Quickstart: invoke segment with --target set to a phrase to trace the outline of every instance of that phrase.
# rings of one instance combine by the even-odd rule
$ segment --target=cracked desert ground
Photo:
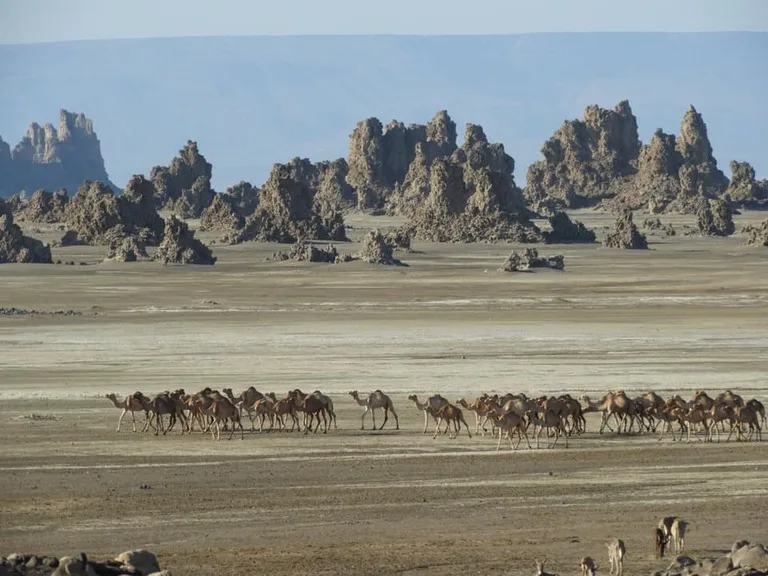
[[[600,395],[611,389],[690,396],[697,388],[714,394],[726,388],[768,401],[768,251],[744,246],[743,235],[722,239],[650,236],[651,251],[621,251],[592,246],[538,246],[542,253],[564,253],[567,270],[506,275],[496,271],[511,247],[504,245],[414,245],[416,253],[403,255],[408,268],[264,262],[277,245],[214,246],[219,262],[213,267],[163,267],[154,263],[102,264],[103,247],[54,248],[54,257],[93,263],[89,266],[4,265],[0,271],[0,297],[5,307],[83,310],[83,316],[0,317],[0,551],[104,557],[141,546],[157,553],[162,566],[178,574],[533,574],[534,558],[546,557],[549,571],[576,575],[580,556],[592,555],[607,575],[606,539],[620,536],[628,545],[625,574],[648,574],[669,564],[653,557],[652,529],[662,515],[679,515],[691,522],[685,550],[694,557],[727,549],[740,538],[768,543],[768,454],[765,443],[658,442],[656,436],[598,435],[596,415],[590,415],[587,433],[551,450],[496,451],[496,440],[463,434],[454,440],[423,434],[423,417],[406,398],[410,393],[472,399],[486,390]],[[249,385],[281,395],[290,388],[321,389],[335,400],[339,429],[315,435],[246,432],[245,439],[215,441],[199,433],[161,437],[132,432],[129,416],[116,434],[118,411],[102,395],[232,386],[236,393]],[[380,388],[392,396],[399,413],[401,430],[360,431],[360,410],[347,393]],[[354,240],[372,225],[391,225],[389,218],[351,217]],[[611,217],[584,212],[576,217],[601,231]],[[762,216],[746,213],[736,217],[737,228]],[[355,243],[339,245],[341,251],[356,252]]]

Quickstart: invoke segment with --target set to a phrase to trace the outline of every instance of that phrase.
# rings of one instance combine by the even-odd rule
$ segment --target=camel
[[[269,397],[262,397],[254,402],[252,406],[243,405],[242,407],[247,411],[252,424],[252,430],[254,430],[254,422],[253,413],[260,417],[260,425],[259,432],[263,434],[263,428],[266,418],[269,417],[270,423],[270,430],[274,429],[274,424],[276,413],[275,404]]]
[[[361,430],[365,429],[364,423],[366,414],[370,412],[372,420],[373,429],[376,430],[375,417],[375,409],[382,409],[384,413],[384,421],[379,429],[382,430],[388,419],[389,413],[391,410],[396,422],[396,430],[399,430],[399,420],[392,401],[388,395],[384,394],[381,390],[378,389],[368,395],[365,399],[361,399],[356,390],[349,393],[360,406],[364,407],[364,411],[361,417]]]
[[[667,543],[667,538],[661,528],[657,527],[654,529],[655,551],[655,558],[660,559],[664,557],[665,550]]]
[[[670,516],[668,517],[664,517],[659,521],[658,525],[658,529],[661,531],[668,544],[671,534],[671,530],[673,523],[679,518],[675,516]]]
[[[490,407],[494,405],[489,402],[489,397],[484,394],[479,397],[470,405],[469,405],[464,398],[458,399],[456,403],[465,409],[475,414],[476,422],[476,434],[480,434],[480,428],[481,422],[485,422]],[[484,437],[486,430],[483,424],[482,436]]]
[[[449,438],[452,439],[456,438],[460,432],[462,423],[466,427],[470,440],[471,438],[471,433],[462,413],[461,409],[451,404],[447,404],[438,409],[436,414],[438,418],[433,439],[436,438],[439,431],[440,425],[443,421],[446,421],[446,429],[448,429],[451,422],[453,423],[455,432],[454,436],[449,434]]]
[[[133,432],[137,432],[135,418],[135,412],[145,412],[145,422],[149,417],[149,399],[145,397],[142,393],[137,391],[132,395],[127,396],[119,403],[114,393],[110,393],[105,395],[107,399],[111,400],[115,407],[122,410],[121,414],[118,421],[116,432],[120,432],[122,420],[126,414],[130,412],[132,419],[132,424]]]
[[[444,406],[450,404],[445,398],[438,394],[430,397],[424,404],[420,404],[416,395],[409,395],[408,399],[414,402],[419,410],[424,411],[424,433],[427,434],[428,416],[431,416],[436,423],[437,421],[437,411]]]
[[[535,576],[557,576],[556,574],[550,573],[545,571],[544,566],[546,562],[546,558],[541,561],[535,558],[536,570],[537,570]]]
[[[670,534],[670,539],[672,547],[675,553],[679,555],[684,551],[684,543],[686,531],[688,524],[686,521],[676,518],[671,525]]]
[[[689,409],[681,414],[682,421],[687,429],[687,442],[690,443],[691,439],[691,430],[700,424],[704,430],[708,430],[708,413],[704,402],[696,402]]]
[[[565,447],[568,448],[568,436],[565,430],[562,417],[548,410],[542,412],[541,418],[537,415],[533,417],[534,426],[538,426],[539,430],[536,436],[536,448],[538,449],[540,444],[539,440],[542,432],[546,427],[547,435],[548,439],[547,448],[554,448],[561,434],[564,437]],[[550,429],[554,429],[554,440],[550,447],[549,440],[551,434]]]
[[[231,419],[232,425],[228,439],[231,439],[235,430],[235,426],[239,427],[241,434],[241,440],[244,439],[244,432],[241,421],[239,408],[227,398],[222,397],[215,400],[211,406],[210,412],[214,419],[213,423],[210,427],[212,438],[218,440],[220,439],[220,435],[221,423]]]
[[[302,402],[302,409],[304,413],[304,434],[307,434],[312,427],[312,422],[314,418],[317,418],[317,425],[314,430],[315,434],[320,427],[321,415],[324,424],[325,424],[323,433],[326,434],[328,429],[325,412],[325,403],[318,396],[312,395],[307,395]]]
[[[516,452],[521,442],[523,437],[525,437],[529,450],[531,446],[527,433],[525,420],[521,416],[514,412],[509,412],[503,413],[498,407],[490,416],[495,419],[496,426],[499,428],[499,441],[497,445],[497,451],[499,451],[504,431],[506,434],[511,446]],[[513,433],[517,433],[518,439],[517,445],[513,445],[512,438]]]
[[[251,406],[258,400],[264,398],[264,395],[258,391],[252,386],[250,386],[236,397],[234,396],[231,388],[223,388],[222,391],[234,405],[239,407],[241,419],[242,417],[242,409],[247,406]],[[253,418],[252,421],[252,430],[253,428]]]
[[[595,576],[597,569],[597,567],[593,559],[589,556],[584,556],[580,562],[580,566],[581,576]]]
[[[761,418],[761,422],[758,422],[758,427],[761,431],[765,424],[765,409],[763,404],[757,399],[753,398],[746,403],[746,405],[752,408]]]
[[[606,543],[608,550],[610,569],[609,574],[619,576],[623,575],[623,560],[626,553],[626,548],[622,539],[612,539]]]
[[[712,443],[713,435],[713,430],[717,433],[718,443],[720,442],[721,427],[724,431],[725,422],[729,422],[730,431],[726,441],[730,440],[734,430],[734,426],[735,414],[733,408],[725,404],[714,404],[709,412],[710,418],[707,430],[707,440]]]
[[[742,407],[738,407],[734,410],[735,416],[735,422],[737,429],[737,439],[740,440],[744,438],[744,425],[749,425],[749,433],[746,437],[747,442],[751,440],[752,436],[756,433],[756,440],[762,441],[762,434],[760,422],[758,414],[759,407],[749,402]]]
[[[171,430],[179,419],[182,423],[181,434],[189,429],[184,411],[185,404],[182,399],[184,391],[180,389],[171,393],[167,391],[157,395],[150,401],[149,406],[150,414],[144,425],[143,431],[147,431],[150,427],[154,429],[157,436],[162,429],[164,436]],[[169,415],[169,424],[166,429],[163,425],[163,416]]]

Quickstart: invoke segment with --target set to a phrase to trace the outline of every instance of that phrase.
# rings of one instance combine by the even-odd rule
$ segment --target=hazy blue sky
[[[594,31],[653,31],[678,32],[733,30],[768,30],[768,0],[388,0],[384,2],[367,0],[112,0],[0,0],[0,44],[45,42],[90,39],[216,35],[307,34],[493,34]]]

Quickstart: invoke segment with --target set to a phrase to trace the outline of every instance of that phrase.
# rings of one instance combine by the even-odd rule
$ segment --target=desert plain
[[[743,235],[713,239],[681,234],[693,217],[672,217],[678,236],[649,236],[650,250],[614,250],[595,245],[537,246],[541,254],[564,254],[566,269],[507,274],[497,270],[514,244],[414,244],[414,253],[398,253],[408,267],[264,261],[279,245],[254,243],[215,247],[216,266],[163,266],[157,263],[103,263],[103,247],[53,248],[54,258],[88,265],[3,265],[0,271],[0,306],[40,310],[75,310],[81,314],[0,316],[0,552],[109,557],[127,549],[149,548],[173,574],[490,574],[531,575],[538,557],[556,574],[577,574],[579,558],[591,554],[608,574],[606,540],[617,536],[626,542],[625,575],[650,574],[671,562],[654,558],[652,530],[661,516],[678,515],[690,522],[685,551],[693,557],[722,554],[738,539],[768,543],[768,451],[762,442],[678,442],[652,434],[598,434],[599,415],[589,414],[587,432],[551,449],[496,449],[496,439],[476,435],[474,415],[465,412],[473,438],[464,431],[455,439],[423,433],[424,418],[406,396],[440,394],[452,401],[494,391],[601,396],[609,390],[689,397],[700,388],[713,395],[728,388],[747,398],[768,399],[768,251],[744,245]],[[130,416],[115,430],[120,412],[103,395],[231,387],[237,393],[251,384],[261,391],[321,390],[334,400],[339,426],[325,434],[253,433],[214,441],[209,435],[132,433]],[[393,397],[401,429],[360,430],[361,409],[347,393],[379,388]],[[372,226],[397,225],[394,217],[347,217],[353,243],[336,244],[341,252],[355,252],[357,239]],[[612,216],[585,211],[572,214],[600,234]],[[736,227],[762,220],[758,212],[735,216]]]

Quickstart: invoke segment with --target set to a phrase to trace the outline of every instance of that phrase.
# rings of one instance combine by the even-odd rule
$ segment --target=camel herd
[[[475,414],[475,435],[498,437],[497,451],[505,436],[516,451],[524,439],[531,449],[531,435],[539,448],[541,435],[546,429],[547,447],[552,449],[561,437],[567,449],[569,437],[586,432],[586,413],[600,412],[600,435],[607,429],[617,434],[641,433],[659,433],[658,441],[670,434],[673,440],[700,437],[705,441],[721,440],[721,433],[729,432],[726,441],[735,434],[738,441],[762,440],[762,429],[765,424],[765,408],[758,399],[746,400],[729,389],[712,398],[705,391],[698,391],[687,401],[677,394],[665,400],[652,391],[634,398],[621,391],[607,393],[597,402],[586,396],[577,399],[568,394],[530,398],[523,394],[482,394],[469,404],[463,397],[452,403],[438,393],[421,402],[416,395],[407,396],[424,415],[424,434],[428,430],[430,418],[434,424],[434,439],[441,433],[455,439],[464,427],[470,439],[472,435],[461,408]],[[219,440],[221,430],[229,430],[229,439],[238,431],[244,437],[242,418],[245,413],[251,422],[251,430],[263,432],[265,423],[270,423],[267,431],[318,432],[322,423],[323,433],[338,428],[332,399],[318,390],[309,394],[295,388],[279,399],[274,393],[263,394],[250,386],[236,397],[228,387],[220,391],[207,388],[190,395],[182,389],[149,397],[138,391],[120,400],[112,393],[106,396],[121,412],[117,427],[119,433],[125,415],[131,414],[133,432],[137,432],[135,413],[145,413],[142,431],[167,434],[178,424],[182,434],[197,429]],[[362,397],[356,390],[348,393],[362,409],[361,429],[365,429],[365,418],[370,412],[373,428],[377,430],[375,411],[380,410],[384,413],[380,431],[393,416],[396,430],[400,429],[398,416],[391,398],[379,389]]]
[[[676,516],[669,516],[661,519],[653,531],[655,542],[655,555],[657,559],[663,558],[667,549],[678,556],[684,552],[686,531],[688,526],[687,522]],[[627,553],[626,546],[623,540],[618,538],[614,538],[606,542],[610,576],[623,576],[623,569],[624,559]],[[581,576],[596,576],[598,565],[591,556],[585,556],[580,561],[579,566]],[[535,559],[536,571],[534,576],[558,576],[545,570],[546,559],[542,560]]]

